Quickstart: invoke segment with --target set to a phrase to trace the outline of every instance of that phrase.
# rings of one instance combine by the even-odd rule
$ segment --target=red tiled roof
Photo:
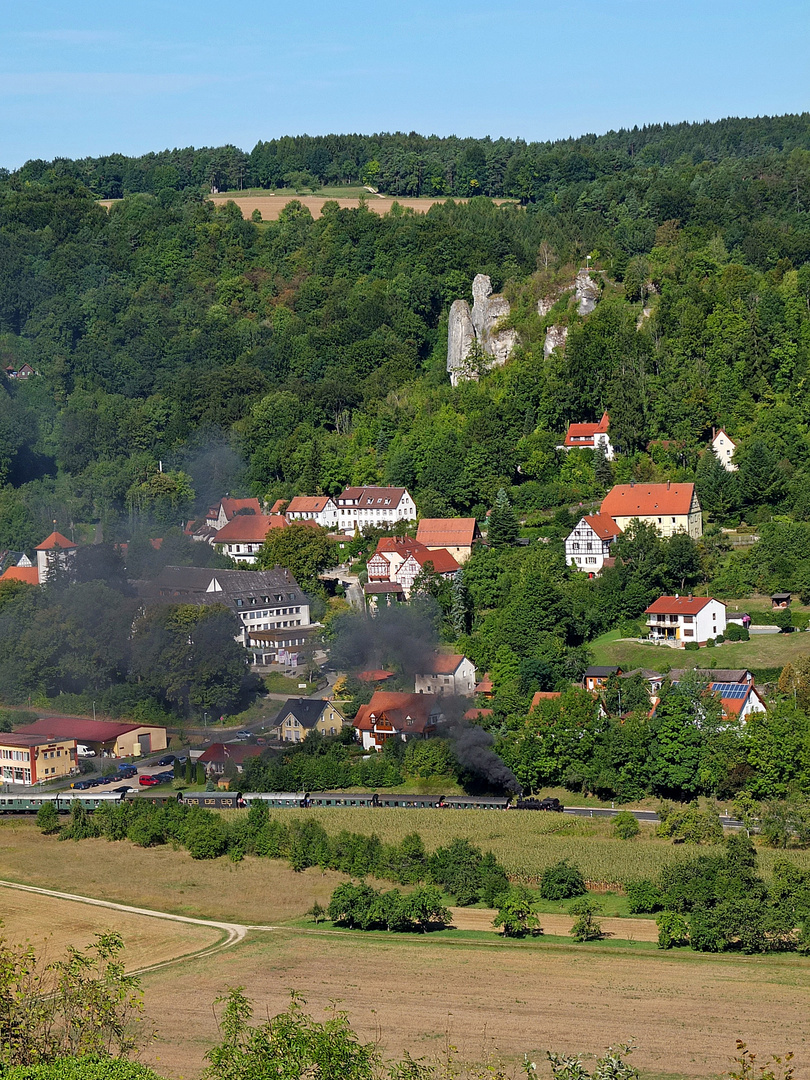
[[[612,518],[606,517],[600,513],[595,515],[586,515],[583,519],[601,539],[608,539],[617,537],[621,535],[621,531]]]
[[[458,654],[439,653],[434,656],[429,664],[425,665],[425,670],[421,674],[448,675],[453,675],[466,658],[462,655]]]
[[[694,483],[667,484],[627,484],[614,486],[601,503],[600,514],[612,517],[659,516],[668,515],[685,515],[689,513],[694,494]]]
[[[163,730],[160,725],[126,724],[87,719],[61,718],[41,718],[33,723],[25,726],[21,734],[44,735],[50,738],[62,738],[75,739],[79,742],[107,742],[115,740],[125,733],[142,728]]]
[[[6,746],[31,747],[56,742],[68,742],[73,740],[70,738],[64,738],[39,735],[29,735],[23,732],[13,732],[0,734],[0,746]]]
[[[648,614],[694,614],[700,611],[712,601],[712,597],[684,596],[661,596],[644,611]],[[716,601],[724,607],[726,605],[721,601]]]
[[[384,554],[387,552],[398,552],[404,556],[415,550],[419,550],[424,548],[420,541],[414,539],[406,536],[407,537],[379,537],[374,554]]]
[[[278,498],[273,504],[270,511],[271,515],[280,514],[281,512],[281,508],[285,506],[288,501],[282,498]]]
[[[410,554],[423,569],[428,561],[433,564],[434,572],[438,574],[453,573],[460,569],[458,561],[444,548],[433,550],[412,550]]]
[[[30,567],[10,566],[0,577],[0,581],[7,580],[14,580],[33,585],[39,585],[38,567]]]
[[[387,581],[372,581],[363,585],[363,590],[366,595],[392,593],[403,593],[403,587],[400,582],[395,582]]]
[[[354,720],[354,727],[358,730],[372,731],[374,726],[374,720],[384,716],[397,731],[406,731],[421,734],[430,724],[430,717],[435,695],[426,694],[376,691],[368,705],[361,706]]]
[[[596,434],[608,433],[609,425],[609,414],[605,411],[599,423],[570,423],[565,438],[565,446],[594,446],[594,438]]]
[[[494,685],[491,678],[490,673],[486,672],[480,682],[476,685],[475,689],[476,693],[492,693],[494,690]]]
[[[478,708],[474,707],[467,710],[464,714],[463,719],[470,721],[474,721],[479,718],[489,716],[493,714],[493,709],[489,708]]]
[[[233,744],[214,743],[201,754],[197,760],[204,763],[210,763],[223,764],[231,760],[235,764],[242,764],[245,759],[257,756],[261,753],[263,748],[257,745]]]
[[[253,515],[236,515],[221,529],[216,533],[216,542],[262,542],[269,531],[275,528],[284,528],[288,526],[286,518],[280,515],[269,515],[255,514]]]
[[[254,514],[259,515],[262,511],[258,498],[245,498],[241,499],[229,497],[225,497],[220,500],[220,504],[224,510],[229,521],[240,510],[253,510]]]
[[[317,496],[313,497],[305,496],[296,496],[289,502],[286,512],[322,512],[330,500],[329,496]]]
[[[416,540],[428,547],[446,548],[456,546],[471,546],[476,536],[477,528],[476,518],[444,518],[440,519],[423,519],[419,522]]]
[[[550,692],[536,691],[532,697],[530,709],[534,709],[542,700],[553,700],[561,697],[561,692]]]
[[[395,672],[379,669],[365,671],[358,673],[357,678],[363,682],[375,682],[384,681],[394,676]]]
[[[63,549],[74,549],[78,546],[66,538],[61,533],[54,531],[41,543],[36,548],[37,551],[43,550],[52,550],[56,548]]]

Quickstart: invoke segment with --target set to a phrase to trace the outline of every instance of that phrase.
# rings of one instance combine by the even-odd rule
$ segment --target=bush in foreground
[[[583,875],[578,868],[565,860],[561,861],[547,868],[543,873],[540,884],[540,894],[543,899],[552,900],[562,900],[584,895],[586,891]]]
[[[528,936],[528,934],[537,935],[542,933],[533,897],[530,891],[523,886],[513,886],[496,900],[497,913],[492,925],[502,928],[503,936],[516,938]]]

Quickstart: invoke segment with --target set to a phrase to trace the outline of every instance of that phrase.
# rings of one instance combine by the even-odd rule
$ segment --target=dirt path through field
[[[630,941],[647,942],[657,941],[657,928],[653,919],[616,918],[598,918],[604,933],[609,937]],[[496,932],[493,926],[493,920],[496,914],[495,909],[463,908],[451,908],[454,926],[458,929]],[[546,934],[562,936],[570,936],[571,928],[574,920],[571,916],[546,913],[540,913],[539,918],[541,927]]]

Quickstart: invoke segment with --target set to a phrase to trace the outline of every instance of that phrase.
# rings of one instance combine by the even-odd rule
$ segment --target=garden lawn
[[[661,671],[664,667],[747,668],[753,669],[782,667],[789,662],[794,662],[799,656],[810,655],[810,634],[806,632],[771,635],[752,635],[748,642],[724,642],[719,646],[694,652],[652,644],[641,644],[635,639],[621,639],[618,631],[611,631],[592,641],[589,645],[596,665],[619,665],[625,672],[642,666]]]

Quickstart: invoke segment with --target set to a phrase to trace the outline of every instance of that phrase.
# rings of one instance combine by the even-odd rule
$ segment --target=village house
[[[433,566],[433,571],[443,577],[452,577],[459,569],[459,564],[451,554],[445,549],[430,550],[418,541],[408,537],[383,537],[378,540],[377,549],[367,564],[369,583],[392,582],[401,585],[405,599],[409,597],[415,579],[426,567],[429,562]]]
[[[561,691],[537,691],[533,694],[530,706],[530,712],[536,708],[543,700],[556,700],[562,697]]]
[[[284,742],[301,742],[311,730],[318,730],[322,736],[337,736],[348,722],[337,705],[331,700],[303,698],[291,698],[284,703],[273,725],[269,730],[279,739]]]
[[[695,673],[709,680],[707,690],[720,699],[723,719],[745,721],[751,714],[767,712],[767,706],[762,696],[755,686],[752,672],[745,670],[729,670],[714,669],[710,670],[699,670]],[[689,669],[679,669],[670,671],[670,679],[673,685],[677,685]]]
[[[712,432],[711,448],[718,460],[727,471],[736,471],[739,467],[734,463],[733,458],[737,445],[722,428],[716,431],[713,427]]]
[[[475,664],[463,655],[455,654],[438,653],[430,662],[424,671],[415,675],[415,689],[416,693],[453,696],[473,696],[475,692],[476,680]]]
[[[664,538],[679,532],[685,532],[694,539],[699,539],[702,534],[702,515],[694,483],[637,484],[632,481],[628,484],[614,486],[601,503],[600,515],[612,518],[623,533],[632,520],[636,519],[654,525]]]
[[[485,672],[482,678],[476,686],[475,691],[476,695],[482,696],[487,699],[492,699],[495,693],[494,684],[489,672]]]
[[[272,529],[288,527],[287,519],[279,515],[252,514],[248,515],[237,514],[233,516],[229,522],[217,531],[212,543],[235,561],[252,565],[257,561],[257,557],[267,535]]]
[[[459,564],[463,564],[471,555],[475,544],[481,541],[482,537],[475,518],[452,518],[430,519],[424,518],[419,521],[416,539],[429,550],[447,550]]]
[[[571,423],[568,428],[563,445],[557,448],[565,451],[576,448],[583,448],[593,450],[599,447],[604,449],[606,459],[611,462],[615,455],[615,450],[610,441],[609,434],[609,417],[606,410],[598,423]]]
[[[393,487],[359,486],[346,488],[336,499],[338,514],[338,526],[342,532],[352,533],[356,530],[361,530],[367,525],[379,527],[392,524],[398,521],[415,521],[417,515],[415,503],[405,488]]]
[[[261,746],[243,743],[230,743],[226,744],[220,742],[211,744],[196,760],[205,767],[206,775],[213,780],[224,776],[229,764],[236,773],[242,773],[245,761],[260,755],[263,749]]]
[[[592,577],[599,574],[606,564],[612,565],[610,553],[611,546],[622,531],[613,519],[599,514],[583,516],[565,541],[565,553],[566,565],[575,566]]]
[[[414,738],[426,738],[434,734],[437,726],[443,718],[439,703],[435,697],[425,694],[375,691],[369,704],[360,707],[353,723],[358,740],[362,743],[363,749],[381,751],[387,739],[396,738],[406,742]]]
[[[38,374],[29,364],[25,363],[21,367],[16,368],[12,365],[5,367],[5,375],[10,379],[26,380],[34,375]]]
[[[319,624],[311,624],[309,601],[288,570],[278,567],[268,571],[230,570],[166,566],[156,578],[139,584],[139,594],[146,603],[192,604],[223,604],[237,615],[243,628],[238,640],[251,652],[254,664],[265,665],[287,661],[310,643],[313,636],[321,629]]]
[[[21,732],[0,734],[0,765],[3,783],[33,785],[44,781],[71,775],[78,768],[76,742],[74,738],[53,737],[30,732],[28,728]]]
[[[295,496],[287,505],[283,513],[289,522],[302,520],[311,521],[322,527],[329,529],[337,528],[339,522],[338,511],[334,501],[329,496]],[[277,500],[272,509],[272,513],[282,513],[281,509],[284,505],[284,500]]]
[[[70,565],[77,549],[77,545],[55,530],[36,548],[38,582],[41,586],[46,582],[52,573],[59,569],[64,569]]]
[[[583,688],[592,692],[599,692],[607,686],[608,679],[612,676],[620,676],[623,670],[617,666],[589,666],[583,674],[582,681]]]
[[[715,638],[726,631],[726,605],[710,597],[684,596],[661,596],[645,610],[649,635],[653,640],[669,642],[680,647],[689,642],[696,642],[703,646],[709,638]]]

